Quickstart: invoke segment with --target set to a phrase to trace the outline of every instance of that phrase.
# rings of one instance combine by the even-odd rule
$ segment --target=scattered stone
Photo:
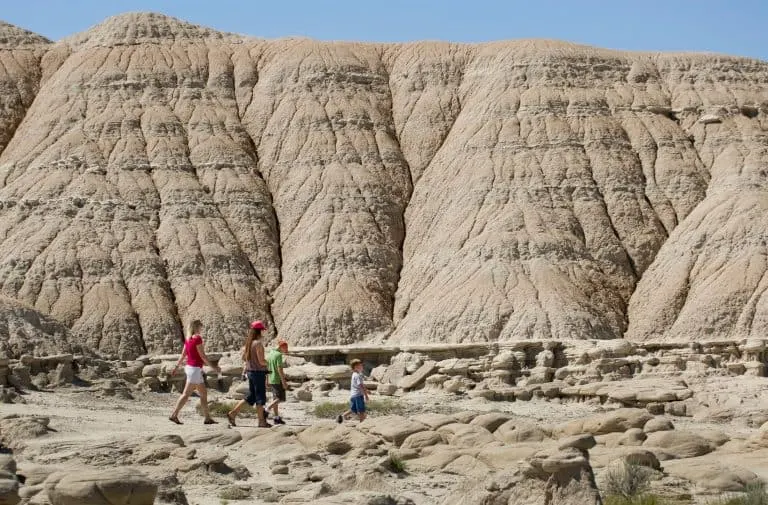
[[[305,402],[310,402],[313,400],[313,396],[311,391],[307,389],[302,388],[295,391],[295,395],[297,399],[297,400]]]
[[[87,470],[68,473],[55,473],[48,477],[45,483],[45,488],[52,505],[106,505],[110,504],[133,505],[153,505],[157,494],[157,485],[139,471],[125,468],[104,468],[97,470]]]
[[[669,431],[674,429],[674,426],[671,420],[659,417],[657,417],[648,421],[643,428],[644,433],[650,433],[662,431]]]
[[[423,384],[427,377],[435,372],[437,368],[437,365],[435,361],[426,361],[413,373],[402,378],[397,383],[398,387],[405,391],[409,391]]]
[[[390,384],[385,384],[383,383],[378,385],[377,390],[377,394],[384,396],[391,396],[395,394],[397,390],[397,386]]]

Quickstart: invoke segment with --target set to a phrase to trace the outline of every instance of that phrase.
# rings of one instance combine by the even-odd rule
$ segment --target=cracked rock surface
[[[177,348],[183,323],[201,317],[213,349],[238,346],[248,320],[259,318],[294,344],[315,345],[361,342],[457,342],[532,339],[741,339],[766,333],[766,204],[768,63],[720,55],[625,53],[550,41],[521,41],[468,45],[444,43],[372,44],[317,42],[303,39],[263,40],[222,33],[157,14],[133,13],[110,18],[89,30],[55,43],[7,24],[0,24],[0,292],[63,322],[77,341],[123,359]]]

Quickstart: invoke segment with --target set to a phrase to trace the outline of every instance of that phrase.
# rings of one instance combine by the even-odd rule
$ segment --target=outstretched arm
[[[178,360],[171,373],[171,375],[174,375],[186,356],[186,345],[183,349],[181,354]]]
[[[217,366],[215,366],[211,364],[207,356],[204,351],[204,344],[200,343],[202,344],[198,344],[196,348],[204,363],[215,370],[219,371],[221,369]]]

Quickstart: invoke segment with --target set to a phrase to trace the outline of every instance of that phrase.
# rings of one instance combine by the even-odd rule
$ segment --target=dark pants
[[[252,406],[256,405],[263,406],[267,403],[266,392],[266,379],[267,371],[248,371],[247,374],[249,385],[249,392],[245,399],[248,404]]]

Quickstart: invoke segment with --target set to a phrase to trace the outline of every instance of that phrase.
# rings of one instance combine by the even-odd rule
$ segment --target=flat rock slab
[[[188,445],[197,445],[202,444],[220,446],[229,446],[237,443],[242,440],[242,435],[238,430],[232,429],[225,429],[225,430],[209,432],[203,432],[191,435],[185,438],[185,443]]]
[[[417,415],[412,418],[413,420],[422,424],[433,430],[445,425],[457,422],[455,418],[446,414],[432,413],[426,413]]]
[[[157,485],[142,473],[134,469],[124,468],[105,468],[97,470],[90,470],[67,473],[55,473],[48,477],[45,483],[45,488],[52,505],[153,505],[157,492]]]
[[[643,428],[648,421],[654,417],[644,409],[640,409],[623,408],[617,410],[599,414],[592,416],[567,422],[558,426],[554,431],[561,436],[575,435],[585,433],[589,433],[593,435],[598,435],[617,432],[623,432],[631,428]]]
[[[435,361],[425,361],[412,375],[407,375],[398,381],[398,387],[405,391],[409,391],[422,385],[427,377],[431,375],[437,371],[437,365]]]
[[[443,426],[437,430],[451,446],[467,448],[480,448],[488,445],[501,444],[501,442],[496,439],[491,432],[482,426],[467,424],[456,423]]]
[[[401,416],[383,416],[385,417],[369,418],[360,425],[360,429],[381,437],[385,440],[399,447],[407,437],[411,435],[428,429],[425,425]]]
[[[708,458],[695,458],[683,460],[664,462],[664,471],[671,475],[691,481],[697,486],[711,492],[742,492],[747,485],[760,483],[758,476],[749,469],[734,465],[724,465],[716,461],[712,461]]]
[[[481,414],[470,421],[470,425],[480,426],[491,432],[495,431],[503,424],[511,420],[513,416],[509,414],[494,412],[491,413]]]

